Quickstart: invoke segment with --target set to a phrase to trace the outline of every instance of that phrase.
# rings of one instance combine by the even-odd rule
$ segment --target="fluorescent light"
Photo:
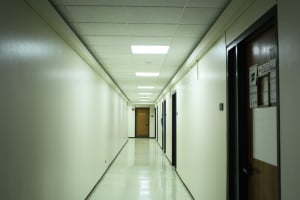
[[[132,45],[131,48],[133,54],[167,54],[169,49],[169,46],[158,46],[146,45],[148,46],[144,45]]]
[[[138,93],[141,95],[151,95],[153,93]]]
[[[149,100],[141,99],[143,100],[139,100],[145,102],[151,101]]]
[[[138,89],[154,89],[156,87],[152,86],[138,86]]]
[[[151,97],[138,97],[144,99],[149,99]]]
[[[152,77],[158,77],[160,74],[156,72],[136,72],[136,76],[140,76],[147,77],[145,76]]]

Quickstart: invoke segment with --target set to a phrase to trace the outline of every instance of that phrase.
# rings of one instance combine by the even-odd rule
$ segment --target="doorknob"
[[[242,170],[242,172],[246,175],[250,175],[248,176],[252,175],[253,169],[251,164],[247,164],[249,165],[247,167],[243,167]]]

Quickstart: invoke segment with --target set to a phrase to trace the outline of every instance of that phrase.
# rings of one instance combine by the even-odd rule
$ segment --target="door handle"
[[[243,167],[242,170],[242,171],[244,174],[249,176],[252,175],[253,171],[252,165],[250,164],[249,163],[247,167]]]

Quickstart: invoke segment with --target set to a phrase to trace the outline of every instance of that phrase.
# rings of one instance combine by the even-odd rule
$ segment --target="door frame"
[[[176,169],[177,163],[177,94],[175,90],[172,95],[172,164]]]
[[[139,108],[135,108],[135,138],[148,138],[150,137],[150,109],[147,107],[137,107]],[[147,109],[148,111],[148,137],[137,137],[136,135],[136,133],[137,129],[136,131],[137,127],[137,115],[136,117],[137,113],[137,109],[138,110],[141,109]]]
[[[155,121],[154,128],[154,134],[155,132],[154,138],[156,138],[157,132],[157,119],[156,112],[157,114],[157,109],[155,106],[154,111],[154,123]]]
[[[162,123],[163,121],[162,126],[163,124],[162,129],[162,148],[164,153],[166,153],[166,100],[163,100],[162,105]]]
[[[239,55],[241,49],[246,41],[262,33],[272,26],[274,26],[276,31],[278,30],[277,25],[277,8],[276,6],[271,9],[249,28],[237,38],[237,39],[227,46],[227,100],[228,104],[227,123],[227,146],[228,150],[227,161],[227,200],[243,200],[247,199],[245,195],[247,194],[247,177],[242,176],[241,163],[245,162],[243,155],[249,150],[246,142],[247,138],[244,136],[238,133],[247,131],[247,116],[245,115],[247,106],[246,99],[248,90],[246,92],[244,83],[245,77],[245,68],[242,60],[244,60],[243,55]],[[277,139],[278,181],[278,199],[281,199],[281,180],[280,141],[280,110],[279,87],[277,87],[278,104],[277,107]],[[279,70],[277,70],[277,86],[279,86]],[[277,59],[277,67],[278,65],[278,57]],[[278,40],[277,42],[277,49],[278,47]]]
[[[158,133],[159,121],[159,117],[158,119],[159,114],[158,116],[159,111],[159,107],[157,105],[156,108],[156,128],[155,126],[156,132],[156,140],[158,143],[158,139],[159,131]]]

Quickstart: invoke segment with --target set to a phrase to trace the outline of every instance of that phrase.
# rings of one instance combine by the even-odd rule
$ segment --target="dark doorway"
[[[162,148],[164,153],[166,153],[166,100],[164,100],[162,104]]]
[[[135,137],[140,138],[150,137],[149,136],[149,108],[136,108],[135,111]]]
[[[158,133],[159,135],[158,130],[159,123],[158,114],[159,110],[157,109],[159,109],[157,105],[156,110],[156,139],[158,142]]]
[[[229,200],[276,200],[280,199],[280,186],[279,182],[280,172],[279,141],[279,101],[278,96],[279,92],[278,87],[278,44],[277,40],[276,7],[265,15],[238,39],[227,47],[228,73],[228,137],[228,150],[229,154],[228,167],[229,178],[228,182],[229,196]]]
[[[172,96],[172,164],[176,169],[177,157],[177,125],[177,98],[176,91]]]

